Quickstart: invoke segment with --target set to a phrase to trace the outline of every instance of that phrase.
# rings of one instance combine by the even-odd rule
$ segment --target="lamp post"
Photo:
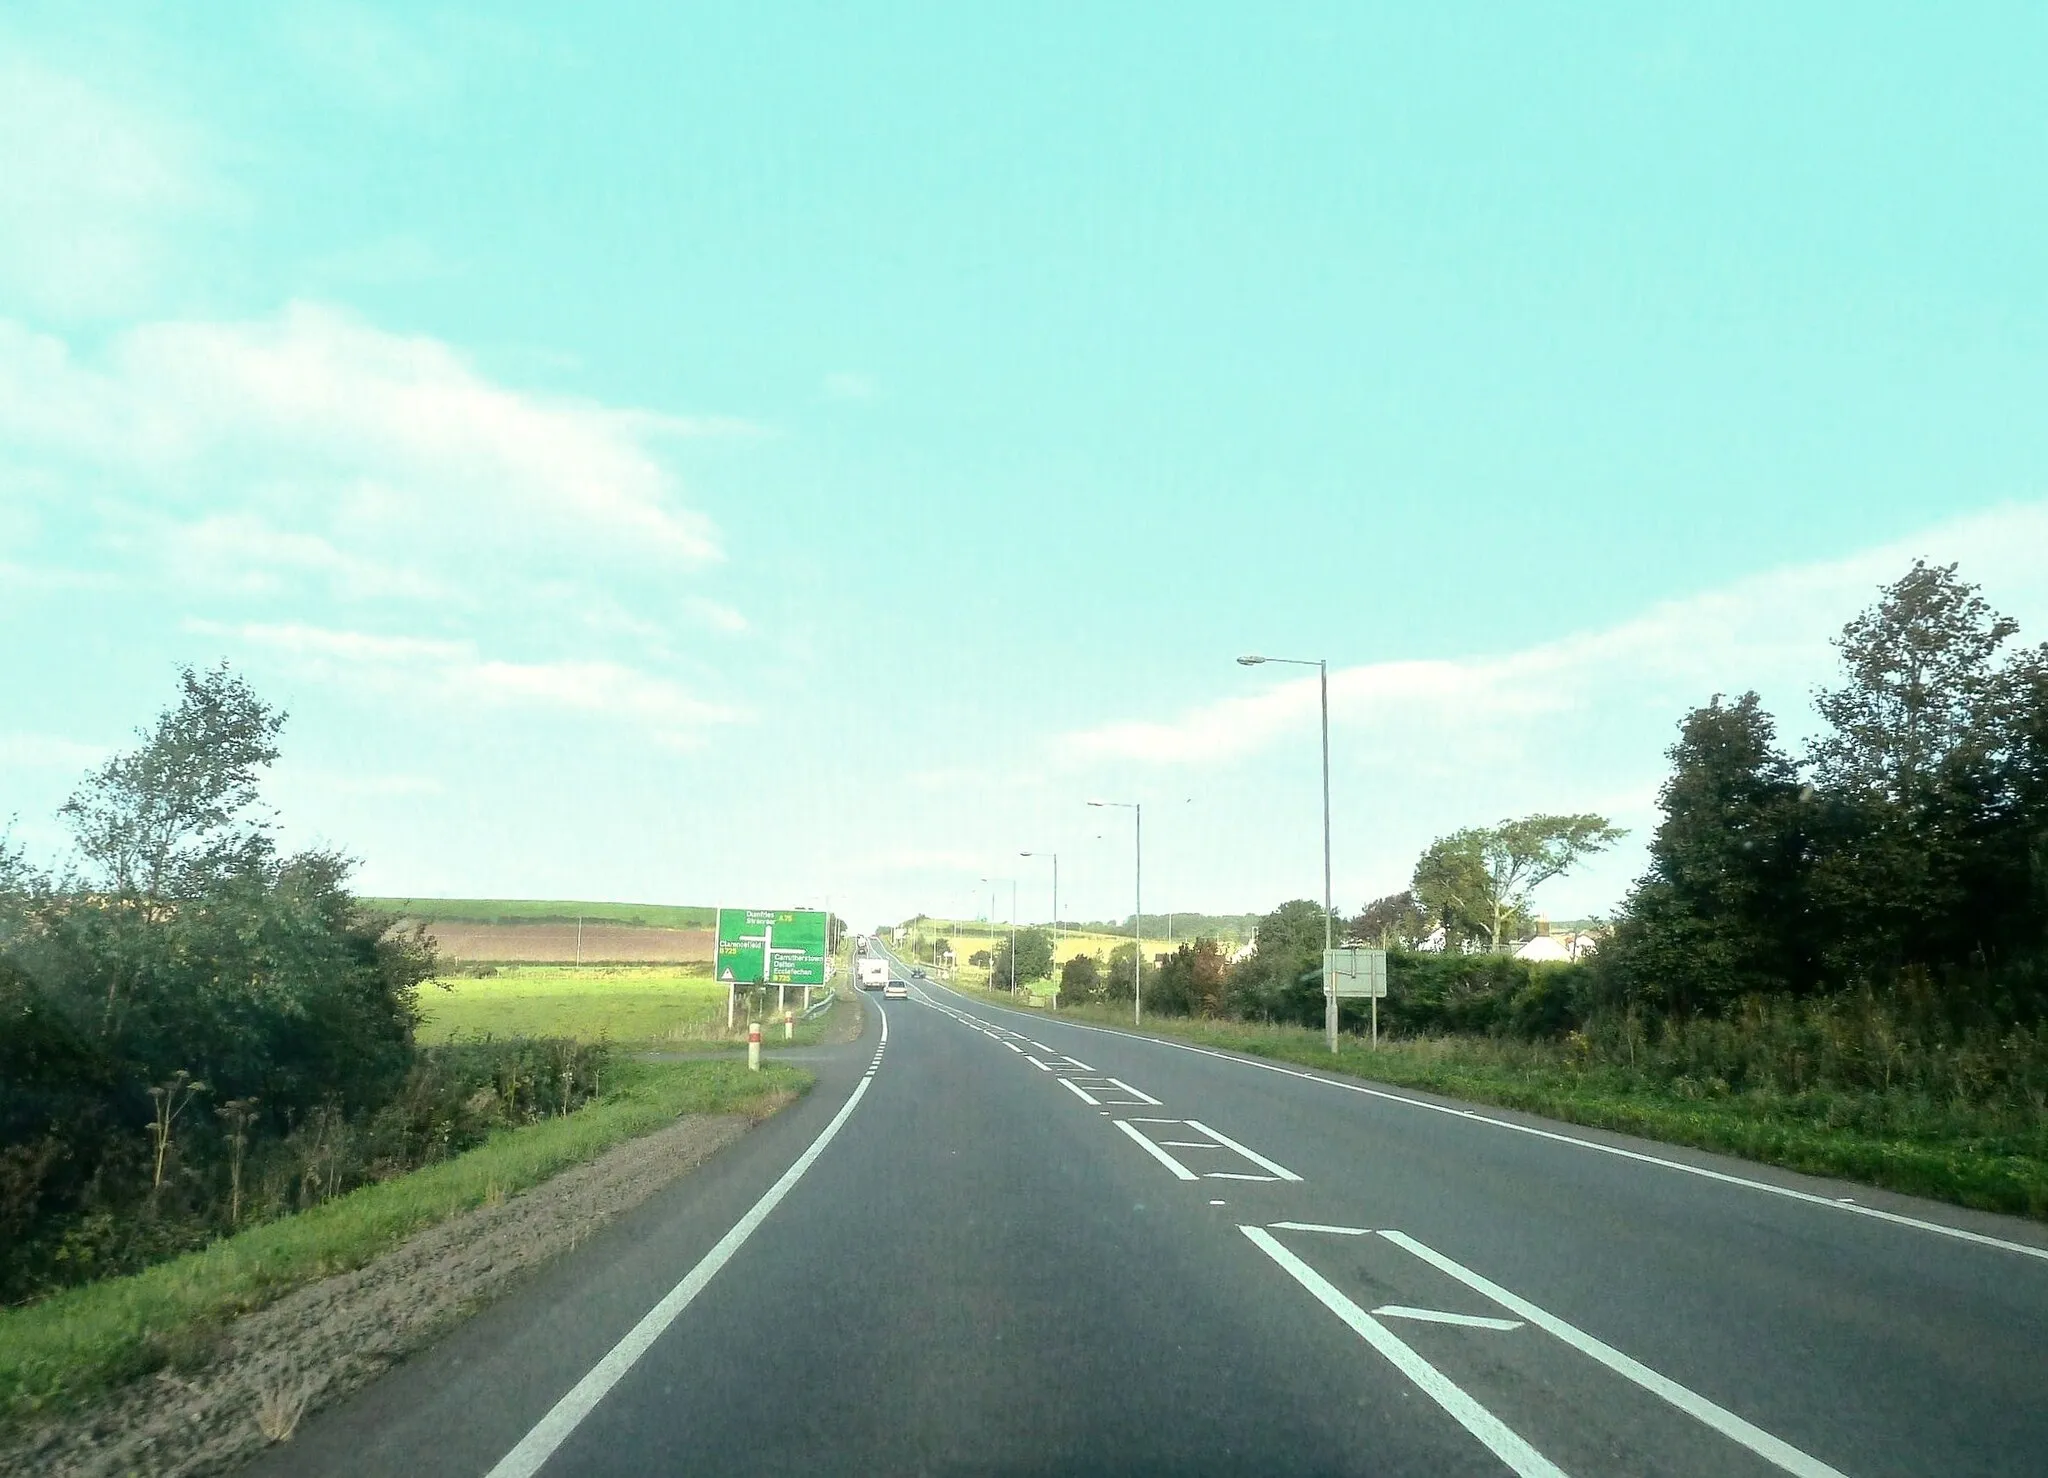
[[[1333,946],[1333,894],[1331,876],[1328,689],[1326,659],[1295,659],[1246,654],[1236,659],[1241,666],[1255,666],[1271,662],[1291,665],[1314,666],[1318,669],[1321,706],[1322,796],[1323,810],[1323,865],[1325,888],[1325,953]],[[1326,980],[1326,1033],[1330,1050],[1337,1051],[1338,1008],[1333,982]]]
[[[1086,803],[1092,807],[1108,807],[1130,809],[1134,812],[1134,912],[1133,924],[1134,942],[1134,1026],[1142,1022],[1142,803],[1091,800]]]
[[[1014,996],[1016,980],[1015,973],[1016,916],[1017,912],[1017,880],[1013,878],[983,877],[981,881],[988,883],[1008,882],[1012,889],[1012,906],[1010,924],[1009,958],[1010,972],[1010,992]],[[993,973],[991,968],[990,988],[993,989]],[[993,894],[991,908],[991,917],[993,913]]]
[[[1048,857],[1052,865],[1052,894],[1054,959],[1056,964],[1059,938],[1059,921],[1057,901],[1058,895],[1058,852],[1046,852],[1020,851],[1019,856],[1027,858],[1038,857]]]

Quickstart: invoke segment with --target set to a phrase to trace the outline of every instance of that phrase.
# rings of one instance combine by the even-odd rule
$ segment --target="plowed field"
[[[429,924],[429,931],[439,943],[441,954],[450,961],[569,963],[578,960],[578,931],[575,924],[482,923],[450,920]],[[586,923],[582,928],[581,959],[584,963],[607,962],[658,963],[708,962],[713,958],[714,931]]]

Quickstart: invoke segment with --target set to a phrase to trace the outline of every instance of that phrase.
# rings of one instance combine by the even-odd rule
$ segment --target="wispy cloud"
[[[163,274],[178,228],[202,210],[219,207],[229,193],[202,168],[196,136],[183,122],[59,70],[0,36],[0,223],[0,296],[59,316],[95,316],[127,310],[142,302]]]
[[[1758,688],[1778,701],[1799,700],[1831,674],[1833,636],[1916,556],[1961,562],[1965,577],[1985,583],[1992,599],[2026,618],[2048,617],[2048,573],[2037,557],[2048,544],[2048,504],[2008,505],[1842,559],[1761,574],[1713,591],[1663,603],[1616,626],[1502,654],[1446,660],[1389,662],[1334,669],[1329,677],[1333,723],[1437,753],[1465,751],[1533,735],[1555,719],[1580,719],[1620,705],[1701,703],[1714,692]],[[1315,676],[1308,675],[1202,705],[1171,719],[1118,721],[1063,736],[1056,747],[1071,762],[1115,758],[1170,765],[1217,764],[1241,758],[1314,724],[1319,701]]]
[[[707,727],[736,722],[744,715],[734,707],[702,699],[675,681],[600,657],[524,663],[485,656],[472,641],[340,630],[293,623],[228,626],[193,621],[191,629],[279,655],[309,674],[327,678],[355,678],[371,685],[424,694],[458,704],[554,712],[599,719],[642,732],[668,745],[693,746]]]
[[[31,732],[0,733],[0,767],[69,769],[82,771],[100,762],[108,752],[103,746],[84,743],[53,735]]]
[[[827,374],[822,381],[823,393],[828,400],[843,402],[869,402],[880,396],[880,385],[872,376],[850,371],[836,371]]]

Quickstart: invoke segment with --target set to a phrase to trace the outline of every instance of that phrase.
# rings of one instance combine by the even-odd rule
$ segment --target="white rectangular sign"
[[[1375,948],[1341,948],[1325,950],[1323,963],[1325,994],[1333,993],[1339,998],[1382,997],[1386,995],[1386,951]]]

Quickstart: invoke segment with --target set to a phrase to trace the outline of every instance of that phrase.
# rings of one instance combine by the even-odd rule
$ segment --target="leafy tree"
[[[1423,910],[1430,928],[1443,927],[1447,944],[1453,946],[1486,934],[1487,903],[1491,888],[1480,831],[1467,828],[1433,842],[1418,859],[1409,890]]]
[[[1728,704],[1719,696],[1687,716],[1670,754],[1674,771],[1659,795],[1664,817],[1650,845],[1650,867],[1633,892],[1614,937],[1597,956],[1599,972],[1623,998],[1669,1012],[1717,1011],[1744,995],[1812,990],[1816,980],[1805,886],[1810,812],[1793,762],[1776,747],[1774,724],[1753,691]]]
[[[2026,660],[2004,668],[1995,659],[2017,624],[1993,611],[1954,568],[1916,562],[1906,575],[1882,591],[1878,602],[1846,625],[1837,643],[1843,661],[1843,686],[1817,695],[1816,706],[1832,728],[1812,746],[1811,759],[1826,829],[1813,877],[1815,903],[1826,914],[1830,958],[1839,976],[1869,981],[1906,965],[1932,965],[1967,958],[1984,936],[1977,903],[2009,890],[2014,859],[1997,834],[2014,818],[2000,815],[2013,755],[2008,723],[2012,694],[2025,685]]]
[[[1415,945],[1428,936],[1434,925],[1430,912],[1412,889],[1373,900],[1355,919],[1346,924],[1345,934],[1350,940],[1383,948]]]
[[[1102,996],[1106,1001],[1127,1003],[1132,1000],[1134,985],[1139,977],[1138,953],[1134,942],[1126,941],[1112,947],[1102,970]],[[1150,971],[1145,971],[1145,978],[1149,981]]]
[[[992,954],[986,949],[981,949],[973,952],[969,957],[967,963],[976,967],[989,967],[992,960]]]
[[[1083,1005],[1096,998],[1101,991],[1103,974],[1100,960],[1095,955],[1077,954],[1063,962],[1060,973],[1059,1003],[1063,1006]]]
[[[1455,927],[1483,934],[1491,951],[1499,952],[1512,927],[1527,919],[1532,891],[1588,856],[1603,850],[1625,834],[1601,816],[1537,814],[1485,828],[1466,828],[1434,843],[1418,862],[1413,891],[1452,934]]]
[[[1178,946],[1172,953],[1158,958],[1157,971],[1148,992],[1148,1004],[1161,1012],[1194,1016],[1217,1016],[1223,1011],[1228,983],[1229,957],[1217,941],[1205,936]]]
[[[1230,1008],[1240,1015],[1270,1021],[1319,1022],[1322,1014],[1321,967],[1325,938],[1325,913],[1321,905],[1308,900],[1293,900],[1262,917],[1257,926],[1253,954],[1229,973],[1228,998]]]
[[[1008,988],[1013,981],[1020,986],[1050,977],[1053,967],[1053,948],[1050,932],[1044,928],[1032,927],[1019,930],[1014,936],[1015,972],[1013,978],[1011,962],[1012,940],[1006,938],[999,943],[992,967],[992,982],[1000,988]]]

